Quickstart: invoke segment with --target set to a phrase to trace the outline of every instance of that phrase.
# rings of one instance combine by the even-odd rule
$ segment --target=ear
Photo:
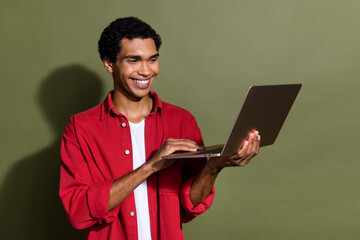
[[[114,62],[113,64],[107,57],[104,57],[103,62],[105,68],[111,75],[113,72],[113,66]]]

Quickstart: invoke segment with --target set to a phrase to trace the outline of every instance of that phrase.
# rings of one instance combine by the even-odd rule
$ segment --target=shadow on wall
[[[73,229],[70,225],[66,217],[66,213],[58,196],[60,161],[60,142],[66,124],[68,120],[72,115],[90,108],[98,104],[102,93],[102,85],[101,80],[94,72],[90,71],[79,65],[72,65],[58,69],[53,72],[45,79],[40,87],[38,95],[39,104],[41,107],[46,118],[53,128],[55,136],[55,141],[46,148],[24,159],[19,160],[11,170],[3,183],[0,192],[0,214],[1,218],[0,231],[0,239],[35,239],[39,240],[46,239],[84,239],[84,232]],[[33,136],[34,142],[38,136]]]

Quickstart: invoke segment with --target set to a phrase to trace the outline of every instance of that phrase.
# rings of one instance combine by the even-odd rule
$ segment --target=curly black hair
[[[151,26],[139,19],[135,17],[127,17],[123,18],[119,18],[112,22],[111,22],[109,26],[104,29],[98,42],[98,49],[102,62],[106,56],[111,62],[116,63],[117,56],[121,49],[121,42],[123,38],[129,39],[138,38],[144,39],[149,38],[153,39],[155,43],[156,48],[158,51],[162,43],[160,36],[156,32]]]

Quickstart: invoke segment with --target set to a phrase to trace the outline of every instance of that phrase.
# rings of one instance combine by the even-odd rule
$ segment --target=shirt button
[[[122,122],[121,125],[122,127],[126,127],[126,123],[124,122]]]
[[[125,150],[125,154],[128,155],[130,154],[130,151],[129,150]]]
[[[129,214],[132,218],[135,214],[132,210]]]

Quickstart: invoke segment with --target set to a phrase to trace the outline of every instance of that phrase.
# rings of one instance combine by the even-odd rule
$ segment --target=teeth
[[[149,83],[149,80],[134,80],[135,82],[141,85],[145,85],[145,84]]]

